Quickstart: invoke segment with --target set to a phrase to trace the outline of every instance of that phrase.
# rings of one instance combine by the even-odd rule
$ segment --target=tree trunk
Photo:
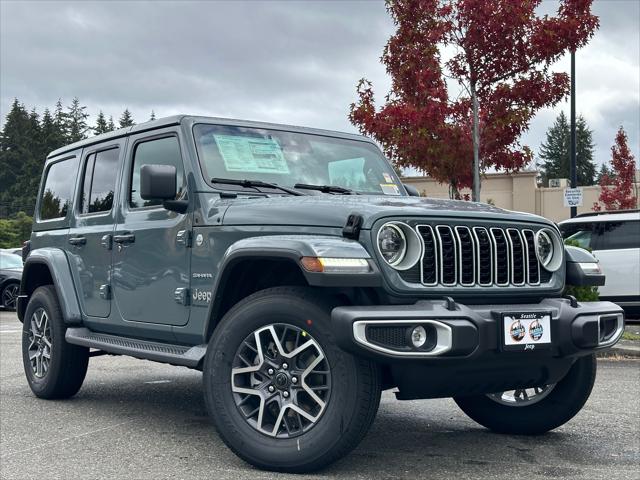
[[[476,87],[473,82],[471,85],[471,93],[473,113],[472,125],[473,159],[473,163],[472,167],[473,173],[472,201],[476,202],[480,202],[480,189],[481,185],[480,176],[479,153],[479,122],[478,101],[476,93]]]
[[[455,179],[451,179],[449,185],[449,198],[457,200],[461,198],[460,197],[459,191],[457,185],[457,180]]]

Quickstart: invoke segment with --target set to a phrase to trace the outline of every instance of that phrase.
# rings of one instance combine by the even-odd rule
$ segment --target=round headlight
[[[378,233],[378,246],[380,253],[386,262],[392,266],[398,265],[404,258],[406,254],[407,246],[406,238],[400,227],[390,223],[383,226]]]
[[[537,249],[537,254],[540,261],[544,266],[547,266],[553,256],[554,251],[553,244],[548,234],[544,231],[540,231],[538,236]]]
[[[562,254],[563,246],[557,236],[550,229],[542,229],[537,232],[535,238],[536,242],[536,255],[543,268],[549,271],[553,272],[559,269],[562,263]]]

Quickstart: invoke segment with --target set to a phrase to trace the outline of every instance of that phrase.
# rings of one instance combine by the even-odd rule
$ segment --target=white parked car
[[[600,299],[614,302],[623,307],[629,316],[636,317],[640,314],[640,210],[631,211],[627,210],[618,212],[597,212],[579,215],[575,218],[560,222],[559,226],[564,238],[577,241],[581,247],[591,249],[606,276],[606,286],[599,287]]]

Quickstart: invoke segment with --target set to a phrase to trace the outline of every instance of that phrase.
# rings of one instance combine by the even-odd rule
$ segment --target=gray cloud
[[[138,122],[146,120],[152,108],[159,117],[175,113],[191,113],[273,121],[351,131],[355,130],[347,120],[348,106],[355,98],[355,84],[363,75],[374,82],[377,98],[381,101],[391,85],[379,60],[383,47],[394,28],[381,1],[121,2],[0,2],[0,106],[3,118],[14,96],[29,106],[52,106],[60,96],[68,103],[74,95],[90,108],[93,120],[99,108],[116,118],[128,106]],[[639,4],[634,1],[597,0],[595,10],[601,17],[601,29],[591,43],[578,54],[578,106],[595,132],[598,161],[606,159],[617,127],[622,124],[628,131],[636,157],[638,153],[639,104]],[[537,151],[546,129],[561,108],[568,112],[567,104],[540,113],[523,140]],[[554,10],[555,2],[544,2],[541,10]],[[558,64],[558,69],[568,69],[566,58]]]

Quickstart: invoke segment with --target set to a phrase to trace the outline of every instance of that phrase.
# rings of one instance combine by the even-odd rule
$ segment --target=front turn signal
[[[371,268],[367,259],[357,258],[344,258],[322,257],[302,257],[300,261],[301,265],[306,271],[316,273],[364,274],[371,272]]]

